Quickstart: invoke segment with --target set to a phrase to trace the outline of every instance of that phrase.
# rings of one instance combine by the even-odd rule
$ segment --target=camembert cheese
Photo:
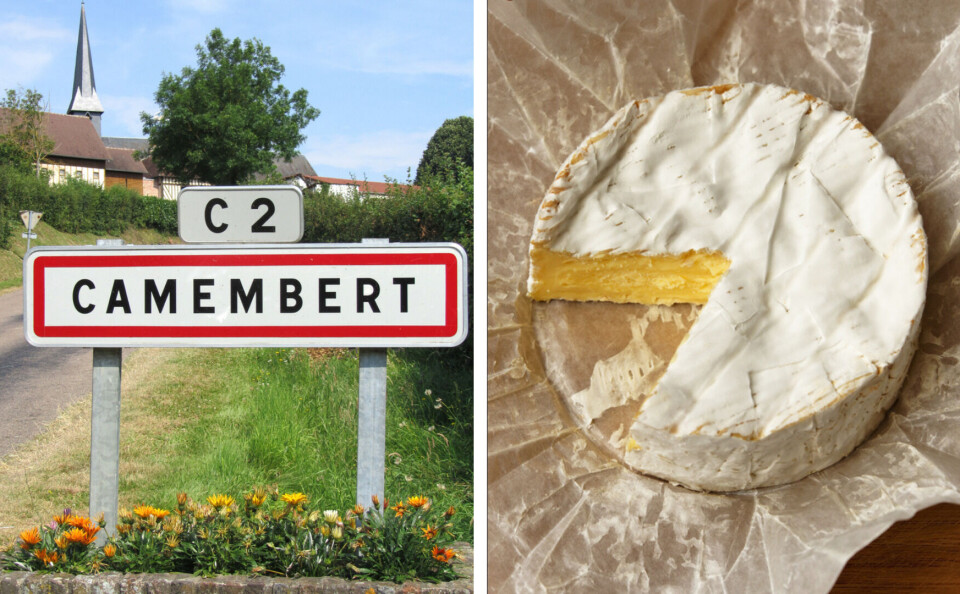
[[[916,345],[927,281],[926,242],[915,200],[900,168],[856,119],[811,96],[778,86],[747,84],[691,89],[631,103],[619,111],[566,160],[540,205],[531,242],[528,293],[531,298],[664,305],[679,303],[703,304],[699,316],[622,439],[623,458],[641,471],[699,490],[729,491],[786,483],[833,464],[854,449],[877,426],[899,390]]]

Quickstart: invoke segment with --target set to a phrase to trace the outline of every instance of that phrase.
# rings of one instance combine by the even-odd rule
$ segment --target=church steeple
[[[101,129],[100,123],[101,115],[104,110],[96,92],[90,45],[86,22],[84,6],[82,1],[75,70],[71,102],[67,112],[71,115],[85,115],[90,118],[99,134]]]

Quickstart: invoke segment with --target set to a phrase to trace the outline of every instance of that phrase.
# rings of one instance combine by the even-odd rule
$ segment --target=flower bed
[[[417,495],[391,505],[374,497],[370,510],[359,505],[347,511],[306,509],[307,497],[301,493],[283,493],[258,489],[244,495],[242,506],[229,495],[211,495],[204,504],[179,494],[175,511],[140,504],[131,511],[121,509],[115,535],[102,539],[103,519],[94,520],[65,511],[48,524],[21,531],[18,541],[0,556],[0,567],[11,572],[0,577],[0,593],[52,588],[65,592],[114,589],[110,584],[150,590],[168,583],[172,589],[206,589],[216,581],[224,582],[215,589],[274,589],[279,582],[262,578],[296,578],[297,590],[306,587],[311,591],[366,591],[377,579],[394,585],[379,584],[373,591],[394,591],[400,582],[414,582],[412,591],[436,590],[421,582],[453,582],[468,565],[463,562],[463,552],[454,547],[450,519],[456,510],[433,510],[429,498]],[[470,584],[456,583],[437,591],[464,591]],[[173,571],[188,575],[156,577]],[[206,576],[214,581],[205,581],[193,576]],[[332,590],[330,584],[343,583]]]

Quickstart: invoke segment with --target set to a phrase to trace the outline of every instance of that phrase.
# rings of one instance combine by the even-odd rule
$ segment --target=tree
[[[141,112],[144,133],[149,135],[150,155],[157,167],[173,174],[182,182],[197,179],[217,185],[237,185],[256,173],[270,173],[275,157],[292,158],[306,137],[300,131],[320,114],[318,110],[307,103],[307,90],[300,89],[292,93],[279,82],[285,69],[260,40],[227,40],[219,29],[214,29],[207,37],[204,45],[197,45],[197,67],[184,67],[179,76],[168,74],[163,77],[155,95],[161,113],[156,117]]]
[[[434,134],[429,141],[418,166],[414,184],[420,184],[429,174],[436,175],[453,175],[455,182],[457,177],[458,164],[464,164],[472,170],[473,166],[473,118],[468,116],[462,116],[452,119],[447,119]]]
[[[3,118],[0,122],[0,153],[15,161],[26,159],[33,165],[37,177],[40,177],[41,163],[54,148],[55,143],[45,132],[44,122],[49,105],[43,98],[42,94],[32,89],[18,91],[10,89],[0,104],[3,109]]]

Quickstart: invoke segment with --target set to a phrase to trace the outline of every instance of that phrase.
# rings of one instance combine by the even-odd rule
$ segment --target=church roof
[[[68,113],[103,113],[104,110],[96,92],[92,59],[86,22],[84,5],[81,3],[81,17],[78,37],[77,52],[71,103],[68,109]]]

